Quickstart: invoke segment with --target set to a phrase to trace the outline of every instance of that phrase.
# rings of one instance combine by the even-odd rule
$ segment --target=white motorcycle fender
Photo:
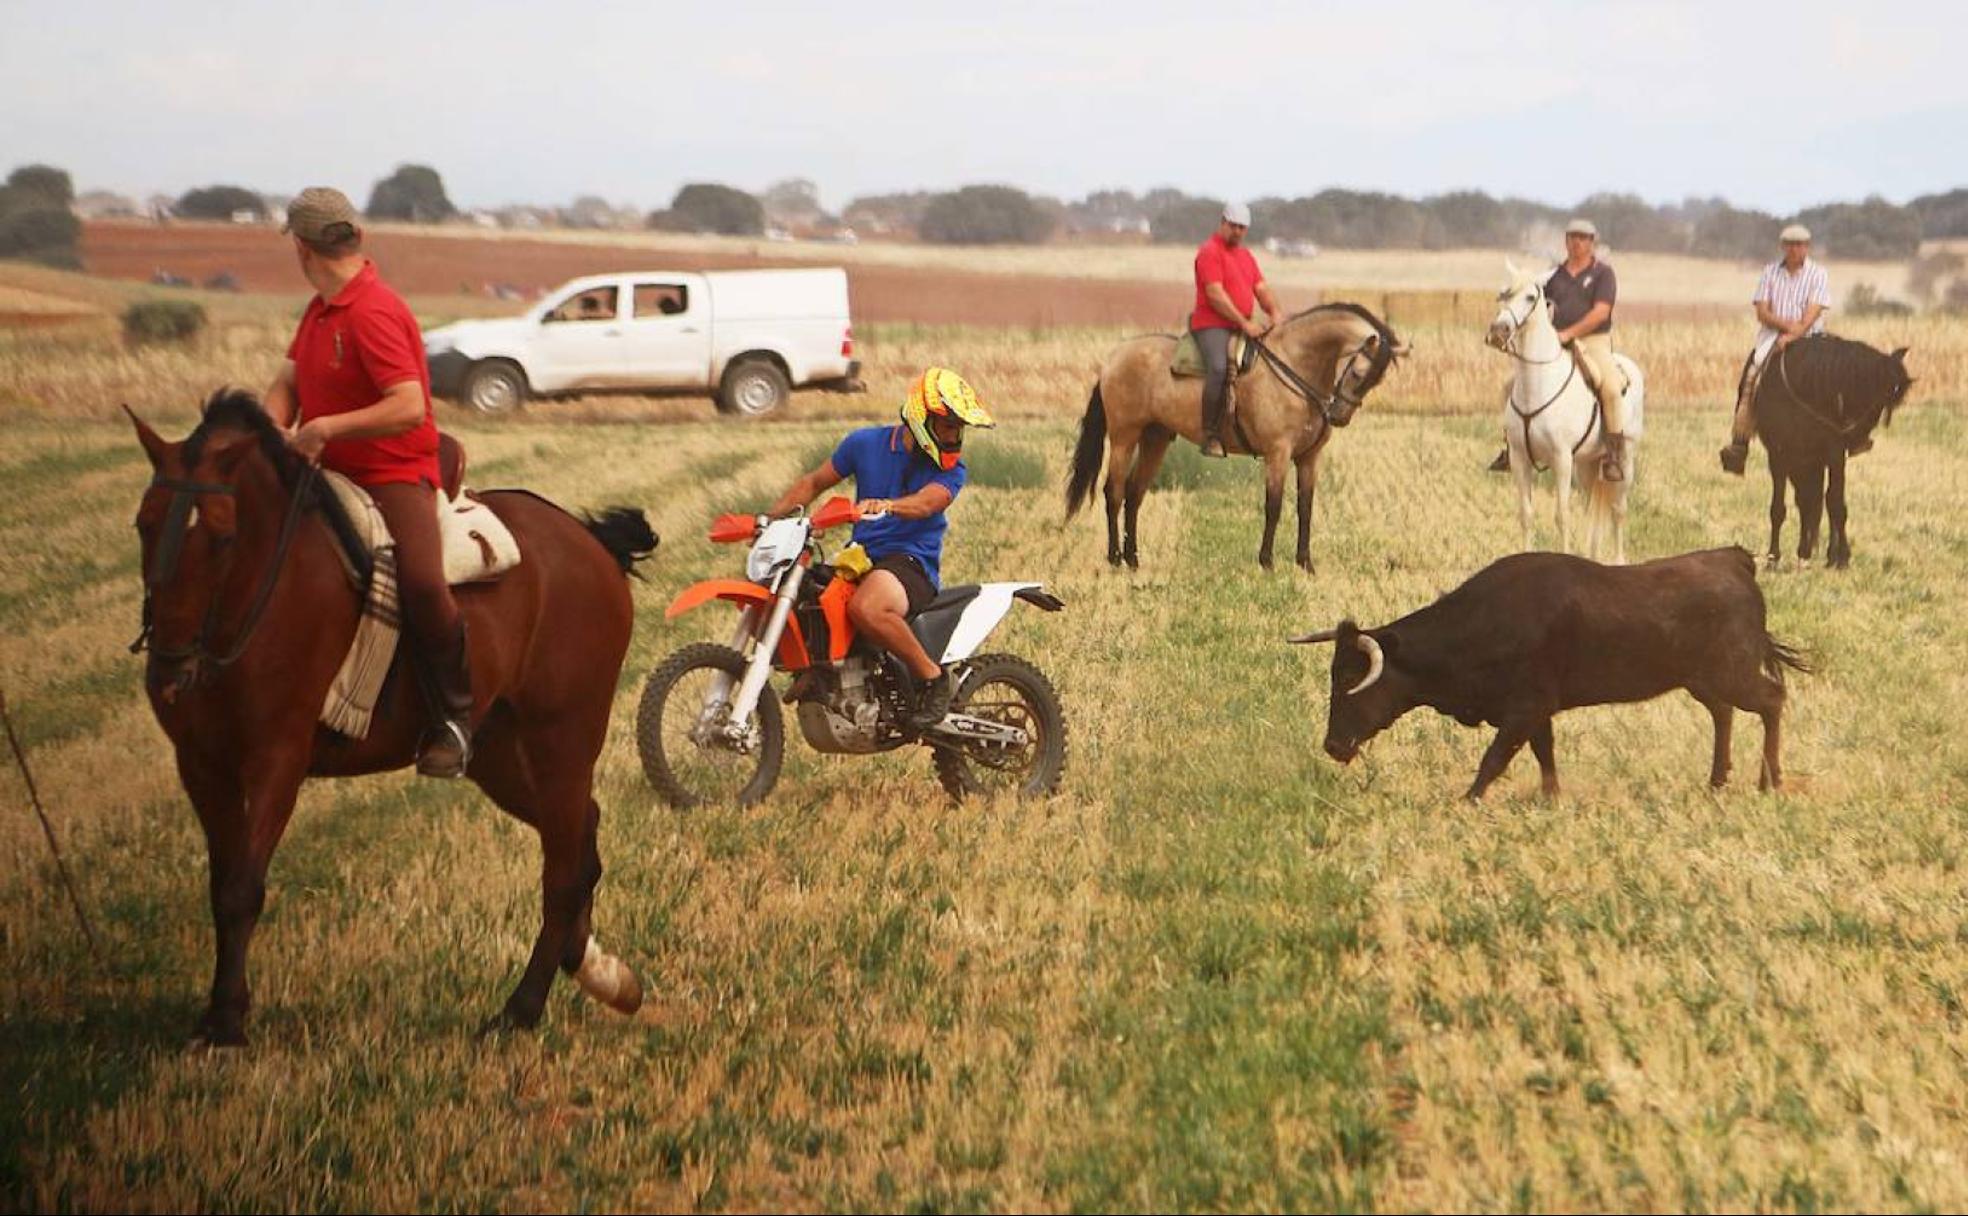
[[[982,584],[978,595],[964,610],[945,650],[938,660],[941,665],[963,661],[971,656],[994,631],[1011,608],[1017,592],[1024,589],[1044,587],[1040,582],[1000,582]]]

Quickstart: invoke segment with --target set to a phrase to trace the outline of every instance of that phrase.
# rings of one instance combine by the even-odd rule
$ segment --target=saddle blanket
[[[338,499],[359,540],[371,557],[372,569],[366,588],[355,636],[323,704],[320,720],[331,729],[351,738],[365,738],[397,645],[401,627],[394,544],[380,510],[362,488],[338,473],[323,470],[323,479]],[[522,555],[511,531],[490,508],[462,489],[456,499],[436,494],[446,580],[450,585],[491,580],[519,564]]]

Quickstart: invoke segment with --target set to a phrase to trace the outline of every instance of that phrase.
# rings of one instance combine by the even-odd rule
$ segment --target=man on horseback
[[[1780,352],[1799,339],[1824,332],[1824,316],[1830,306],[1828,275],[1824,267],[1809,257],[1811,233],[1801,224],[1789,224],[1779,236],[1784,256],[1764,269],[1751,303],[1760,328],[1755,345],[1740,376],[1729,444],[1719,451],[1723,470],[1741,477],[1745,472],[1748,444],[1756,428],[1754,401],[1764,369],[1772,353]],[[1853,455],[1871,448],[1870,438],[1860,437],[1849,450]]]
[[[994,427],[994,418],[962,377],[947,369],[932,366],[913,385],[900,411],[900,425],[865,427],[848,433],[825,463],[798,479],[772,507],[769,514],[780,517],[804,506],[846,478],[853,477],[863,519],[854,526],[853,539],[865,549],[873,567],[861,577],[847,606],[854,626],[902,662],[917,684],[917,702],[909,722],[919,732],[935,726],[948,714],[953,690],[947,672],[928,654],[907,620],[930,605],[940,590],[940,559],[948,509],[968,479],[961,453],[966,427]]]
[[[338,190],[314,186],[293,199],[283,231],[292,235],[301,272],[316,290],[263,405],[298,454],[351,479],[370,493],[395,542],[400,604],[425,680],[426,696],[434,721],[419,750],[417,769],[426,776],[462,777],[471,755],[472,688],[464,623],[444,576],[436,494],[441,478],[425,351],[419,324],[399,295],[380,279],[375,265],[362,254],[363,233],[351,202]]]
[[[1188,324],[1205,363],[1206,375],[1203,392],[1203,455],[1222,458],[1226,453],[1222,439],[1230,378],[1229,353],[1232,335],[1240,332],[1255,341],[1285,319],[1245,242],[1251,219],[1248,206],[1234,201],[1224,207],[1218,228],[1199,248],[1193,263],[1197,299]],[[1261,304],[1269,324],[1260,327],[1255,320],[1255,308]]]
[[[1554,270],[1544,285],[1544,295],[1553,305],[1552,321],[1558,330],[1559,342],[1573,352],[1580,370],[1599,400],[1604,441],[1601,452],[1601,478],[1610,482],[1624,481],[1625,407],[1621,374],[1614,362],[1610,335],[1618,282],[1613,268],[1596,256],[1596,227],[1585,218],[1575,218],[1565,227],[1566,261]],[[1507,447],[1490,466],[1491,471],[1509,472],[1509,455]]]

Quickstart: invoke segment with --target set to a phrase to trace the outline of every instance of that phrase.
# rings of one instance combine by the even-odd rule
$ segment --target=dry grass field
[[[490,424],[447,410],[481,484],[525,484],[571,505],[641,504],[665,539],[635,594],[639,621],[599,782],[604,863],[596,932],[642,971],[651,999],[627,1022],[558,985],[541,1032],[478,1045],[470,1034],[515,981],[537,922],[537,846],[473,790],[400,775],[310,786],[275,864],[253,957],[255,1046],[215,1057],[182,1051],[211,971],[203,843],[139,690],[134,506],[148,469],[113,406],[124,398],[186,430],[193,401],[217,383],[263,381],[298,298],[213,298],[214,331],[190,351],[123,351],[107,319],[0,332],[0,679],[106,950],[97,966],[72,922],[16,774],[0,776],[0,1180],[4,1209],[912,1209],[1939,1210],[1968,1204],[1968,886],[1964,886],[1968,650],[1959,505],[1968,493],[1968,374],[1959,327],[1926,320],[1846,331],[1914,349],[1914,399],[1852,471],[1854,567],[1766,573],[1773,632],[1814,654],[1819,674],[1792,678],[1785,796],[1707,792],[1708,715],[1686,698],[1567,714],[1557,725],[1566,795],[1546,803],[1524,757],[1480,808],[1458,802],[1486,738],[1427,714],[1403,720],[1346,769],[1323,756],[1326,661],[1280,638],[1348,615],[1378,623],[1428,601],[1515,544],[1509,487],[1486,474],[1503,361],[1464,332],[1411,332],[1418,353],[1330,449],[1313,541],[1319,574],[1257,571],[1258,470],[1177,451],[1143,510],[1143,570],[1110,571],[1096,520],[1060,525],[1060,482],[1095,359],[1116,332],[879,326],[865,336],[872,396],[807,396],[764,425],[715,422],[705,401],[573,400]],[[1068,611],[1013,615],[998,641],[1044,666],[1064,695],[1074,744],[1063,792],[1042,803],[947,804],[924,757],[820,758],[795,743],[776,794],[754,811],[671,812],[643,784],[630,733],[640,679],[664,653],[727,628],[711,614],[662,620],[669,596],[739,557],[702,539],[715,511],[762,504],[851,421],[884,416],[907,370],[935,357],[972,374],[1008,417],[974,446],[972,485],[952,513],[948,577],[1044,579]],[[1763,539],[1765,484],[1716,472],[1722,398],[1746,333],[1692,324],[1631,333],[1665,410],[1643,444],[1629,543],[1639,558]],[[7,271],[0,283],[114,310],[134,287]],[[1752,772],[1753,727],[1738,734],[1738,773]]]

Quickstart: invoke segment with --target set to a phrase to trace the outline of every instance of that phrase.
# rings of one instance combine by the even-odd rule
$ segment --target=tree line
[[[1911,258],[1924,240],[1968,237],[1968,187],[1894,204],[1881,197],[1822,204],[1785,216],[1735,206],[1717,196],[1654,205],[1634,194],[1601,193],[1566,206],[1475,191],[1453,191],[1416,199],[1384,192],[1329,189],[1298,197],[1267,196],[1251,203],[1258,238],[1346,249],[1427,249],[1550,246],[1568,216],[1589,216],[1611,249],[1747,259],[1768,257],[1777,231],[1791,219],[1811,227],[1819,249],[1836,257],[1876,260]],[[585,195],[566,208],[508,208],[529,226],[620,227],[638,224],[653,230],[747,236],[774,234],[827,235],[853,232],[946,244],[1040,244],[1065,236],[1193,244],[1205,238],[1217,222],[1224,200],[1163,187],[1141,193],[1109,188],[1069,202],[998,184],[858,196],[834,215],[821,206],[814,182],[794,177],[756,194],[714,181],[685,184],[666,207],[640,214]],[[17,168],[0,190],[0,254],[73,264],[77,228],[69,211],[75,196],[67,173],[44,164]],[[460,216],[438,172],[428,165],[404,164],[372,185],[364,211],[372,219],[437,224]],[[171,212],[187,218],[264,220],[279,202],[240,185],[216,184],[187,191],[172,203]],[[484,222],[508,222],[506,211]]]

